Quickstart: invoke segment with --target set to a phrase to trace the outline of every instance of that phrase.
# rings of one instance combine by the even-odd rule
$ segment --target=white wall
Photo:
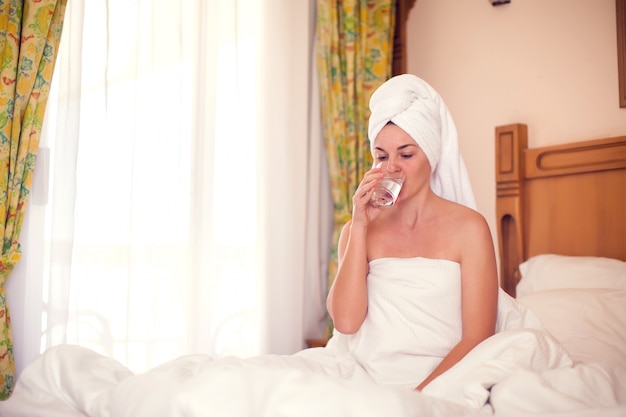
[[[408,70],[430,83],[444,98],[456,122],[460,137],[460,144],[473,185],[479,210],[489,221],[496,246],[494,138],[494,127],[517,122],[528,124],[529,146],[534,147],[602,137],[626,135],[626,108],[619,109],[615,0],[513,0],[508,4],[494,7],[486,0],[417,0],[409,15],[408,26]]]

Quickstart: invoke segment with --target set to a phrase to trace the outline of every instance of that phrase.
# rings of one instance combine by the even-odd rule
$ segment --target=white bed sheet
[[[514,416],[570,417],[589,416],[626,416],[626,406],[618,393],[626,391],[626,371],[622,368],[607,369],[593,364],[575,364],[558,342],[547,333],[529,329],[518,329],[498,334],[482,343],[454,367],[432,383],[422,393],[365,382],[338,379],[314,371],[306,366],[288,367],[277,365],[281,357],[269,356],[252,361],[227,357],[213,362],[208,356],[183,357],[142,374],[134,374],[117,362],[86,349],[67,345],[50,349],[25,369],[11,398],[0,403],[0,416],[5,417],[119,417],[272,416],[358,416],[362,417],[455,416],[463,417]]]

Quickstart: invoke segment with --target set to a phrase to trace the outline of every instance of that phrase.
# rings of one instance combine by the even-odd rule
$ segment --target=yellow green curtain
[[[20,245],[18,241],[32,182],[44,114],[61,34],[67,0],[0,0],[0,50],[2,57],[0,72],[0,236],[3,240],[0,256],[0,399],[8,399],[15,382],[11,324],[5,291],[5,285],[12,270],[21,257]]]
[[[395,17],[395,0],[318,0],[316,33],[317,51],[317,67],[320,86],[321,113],[334,208],[333,252],[331,256],[329,271],[329,284],[334,279],[337,267],[337,257],[336,248],[341,227],[352,217],[352,197],[365,171],[369,169],[372,161],[367,137],[368,107],[369,99],[374,90],[391,76],[392,70]]]

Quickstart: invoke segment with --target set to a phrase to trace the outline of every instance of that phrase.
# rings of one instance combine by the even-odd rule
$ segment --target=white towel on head
[[[438,93],[427,83],[416,76],[409,74],[403,74],[390,78],[374,92],[370,100],[369,138],[371,148],[373,148],[376,137],[385,125],[390,121],[405,131],[425,153],[431,166],[431,187],[436,194],[444,198],[476,209],[476,204],[466,167],[459,151],[456,127],[447,107]]]

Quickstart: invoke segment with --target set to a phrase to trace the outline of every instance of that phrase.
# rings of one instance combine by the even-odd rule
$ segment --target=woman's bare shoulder
[[[463,244],[470,242],[476,242],[476,239],[491,239],[491,235],[487,221],[481,213],[469,207],[453,202],[448,202],[446,212],[447,222],[453,229]]]
[[[456,220],[464,223],[468,222],[471,224],[477,223],[480,224],[486,224],[484,216],[479,212],[471,208],[461,204],[448,200],[444,200],[443,207],[445,207],[445,215],[449,217],[452,220]]]

